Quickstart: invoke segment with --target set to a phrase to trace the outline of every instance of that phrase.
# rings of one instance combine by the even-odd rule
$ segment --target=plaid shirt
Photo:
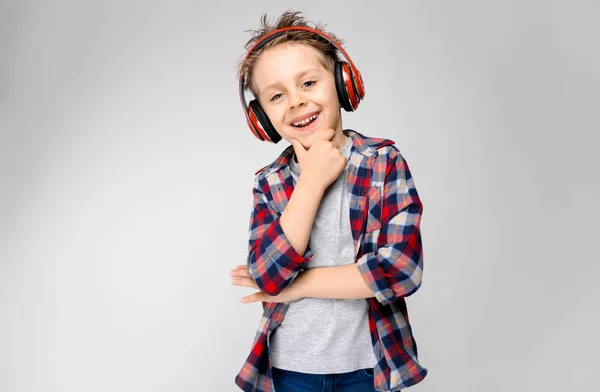
[[[419,364],[416,344],[409,321],[405,298],[413,293],[422,285],[423,257],[420,224],[423,208],[407,163],[391,140],[367,137],[353,130],[343,130],[352,139],[353,149],[359,153],[350,155],[348,170],[349,212],[358,268],[366,282],[374,293],[374,297],[367,298],[369,326],[373,349],[377,362],[374,368],[374,387],[378,392],[396,391],[420,382],[427,375],[427,369]],[[297,275],[306,268],[313,255],[309,244],[303,256],[297,253],[283,232],[279,220],[294,189],[294,183],[288,164],[295,151],[290,144],[276,160],[256,173],[253,192],[254,207],[251,214],[248,263],[249,270],[260,290],[271,295],[276,295],[289,286]],[[262,302],[263,314],[251,348],[251,352],[242,368],[235,378],[235,382],[244,392],[274,392],[270,361],[269,336],[283,321],[290,303]]]

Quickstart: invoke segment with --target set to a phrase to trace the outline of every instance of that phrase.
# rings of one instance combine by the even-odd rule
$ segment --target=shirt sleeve
[[[381,214],[381,226],[377,241],[376,251],[364,253],[357,261],[358,268],[379,302],[386,305],[398,298],[412,295],[420,286],[422,281],[423,265],[423,255],[420,225],[423,208],[407,163],[398,150],[392,147],[389,157],[384,186]]]
[[[247,263],[250,274],[260,290],[270,295],[276,295],[290,285],[300,271],[304,270],[308,262],[313,258],[313,254],[308,245],[304,255],[300,255],[291,244],[282,229],[279,215],[269,202],[267,195],[271,195],[266,179],[262,178],[263,186],[257,176],[254,183],[253,194],[253,208],[250,219],[248,254]]]

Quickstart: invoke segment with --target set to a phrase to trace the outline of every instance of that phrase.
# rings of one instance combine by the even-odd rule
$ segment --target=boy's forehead
[[[299,73],[310,70],[319,71],[325,70],[322,61],[322,57],[316,49],[307,44],[289,43],[285,43],[267,49],[259,55],[255,64],[254,75],[255,82],[259,85],[261,89],[267,87],[267,85],[282,79],[297,77]]]

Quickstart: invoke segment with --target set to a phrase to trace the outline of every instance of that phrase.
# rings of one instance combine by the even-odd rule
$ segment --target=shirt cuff
[[[363,277],[370,288],[373,292],[377,300],[385,306],[396,299],[396,295],[390,287],[385,276],[384,272],[379,263],[376,252],[369,252],[360,257],[357,262],[357,266]]]

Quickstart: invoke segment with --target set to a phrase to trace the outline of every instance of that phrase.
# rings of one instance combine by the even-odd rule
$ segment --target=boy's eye
[[[308,81],[304,82],[303,86],[308,87],[309,87],[315,84],[317,82],[310,80],[312,81]],[[270,100],[271,101],[273,101],[279,98],[282,94],[280,93],[273,95]]]

